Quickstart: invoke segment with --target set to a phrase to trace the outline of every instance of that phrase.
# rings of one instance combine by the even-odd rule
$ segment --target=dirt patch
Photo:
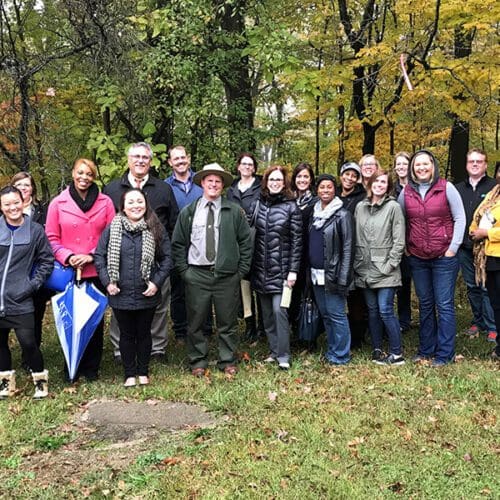
[[[200,406],[182,403],[151,400],[143,402],[129,401],[95,400],[81,407],[75,417],[72,423],[58,430],[58,433],[67,433],[77,437],[57,450],[37,453],[24,457],[22,467],[23,474],[33,474],[38,485],[79,484],[82,478],[104,475],[109,479],[118,474],[136,460],[138,456],[153,448],[152,443],[158,444],[158,434],[172,432],[179,433],[184,430],[211,427],[218,423],[217,419]]]

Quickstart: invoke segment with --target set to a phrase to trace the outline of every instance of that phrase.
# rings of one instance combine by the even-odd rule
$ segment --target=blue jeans
[[[455,316],[454,301],[455,286],[458,274],[459,266],[458,257],[442,257],[430,259],[422,259],[410,255],[410,264],[415,287],[419,302],[420,316],[419,339],[419,347],[418,354],[427,357],[434,357],[438,361],[448,362],[453,361],[455,354],[456,320]]]
[[[458,255],[462,276],[467,288],[467,294],[473,315],[472,324],[476,326],[481,330],[486,331],[497,331],[494,318],[494,314],[486,288],[477,285],[475,281],[475,270],[472,249],[466,248],[460,248]]]
[[[368,310],[368,319],[373,349],[378,349],[382,350],[384,326],[388,336],[390,354],[401,355],[402,351],[400,325],[394,311],[394,299],[396,291],[396,287],[384,287],[382,288],[367,288],[363,289],[364,294]]]
[[[328,347],[325,357],[329,363],[336,364],[347,364],[350,360],[350,344],[351,336],[346,311],[346,297],[336,294],[327,292],[324,286],[313,285],[316,302],[326,330]]]

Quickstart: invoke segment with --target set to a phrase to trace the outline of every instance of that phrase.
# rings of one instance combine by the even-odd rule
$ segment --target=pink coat
[[[68,257],[72,254],[93,254],[97,246],[100,236],[105,228],[110,224],[115,215],[115,211],[113,203],[109,197],[100,193],[91,209],[84,213],[73,200],[67,188],[49,204],[45,229],[55,257],[62,264],[67,264]],[[96,268],[93,263],[84,267],[82,274],[83,279],[97,276]]]

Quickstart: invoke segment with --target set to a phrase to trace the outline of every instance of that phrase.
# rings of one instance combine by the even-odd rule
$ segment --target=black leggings
[[[147,376],[148,372],[152,346],[151,329],[151,325],[156,308],[152,308],[139,310],[125,310],[112,308],[118,323],[120,331],[119,347],[125,374],[125,378],[138,376]]]
[[[44,370],[44,364],[42,355],[35,338],[35,332],[33,328],[16,328],[15,333],[21,347],[23,358],[29,367],[34,372],[40,372]],[[12,370],[12,361],[11,354],[8,343],[8,338],[10,330],[9,328],[0,328],[0,371]]]

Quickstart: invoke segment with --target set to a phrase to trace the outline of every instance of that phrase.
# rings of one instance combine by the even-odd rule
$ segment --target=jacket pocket
[[[23,301],[29,297],[35,292],[35,288],[31,281],[27,278],[25,278],[20,287],[16,286],[16,290],[13,294],[13,300],[18,303]]]

